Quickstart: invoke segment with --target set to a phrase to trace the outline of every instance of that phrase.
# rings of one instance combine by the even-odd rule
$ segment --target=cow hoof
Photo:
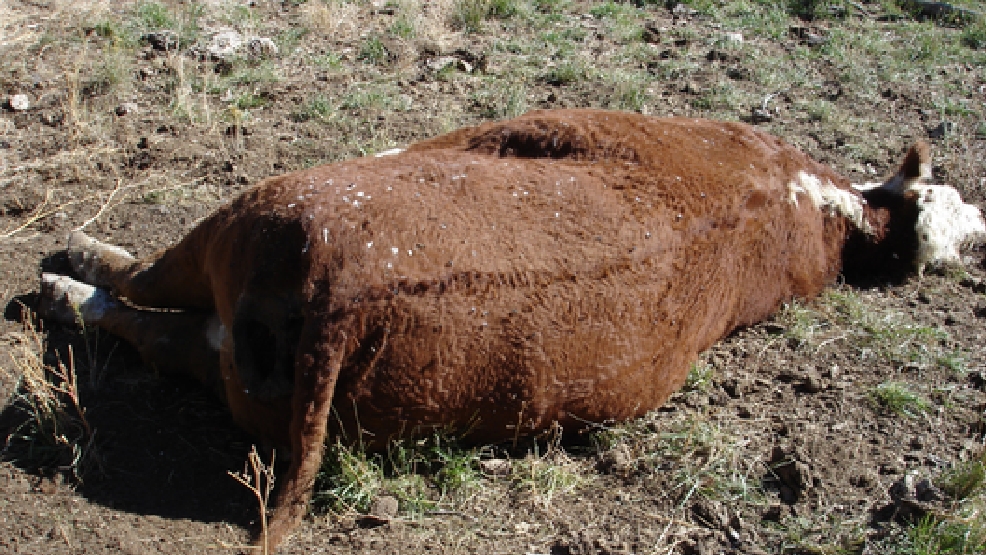
[[[41,279],[41,294],[39,306],[39,315],[43,318],[67,325],[73,325],[96,321],[102,317],[108,309],[117,303],[108,292],[65,276],[47,273],[43,273]]]
[[[99,286],[109,286],[105,275],[109,268],[134,261],[134,257],[123,248],[99,242],[81,231],[73,231],[69,237],[66,252],[74,272],[85,282]]]

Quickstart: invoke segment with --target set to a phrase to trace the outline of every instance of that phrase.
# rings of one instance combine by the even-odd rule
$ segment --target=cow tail
[[[292,413],[289,432],[292,450],[292,462],[279,489],[268,525],[267,542],[272,550],[297,527],[307,512],[312,491],[323,457],[328,423],[335,387],[345,358],[349,335],[343,322],[324,323],[320,318],[309,316],[304,323],[296,359],[296,371],[294,392],[291,409]],[[254,544],[262,546],[264,538],[258,536]]]

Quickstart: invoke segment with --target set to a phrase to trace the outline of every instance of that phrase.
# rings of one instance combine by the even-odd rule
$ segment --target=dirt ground
[[[907,145],[920,138],[932,142],[935,179],[958,188],[966,200],[986,209],[986,29],[981,22],[917,20],[893,2],[793,2],[785,8],[758,2],[623,3],[576,1],[273,2],[129,2],[6,0],[0,7],[0,289],[5,313],[0,332],[0,438],[15,433],[25,419],[14,402],[26,357],[53,365],[73,354],[88,435],[84,460],[40,467],[18,449],[7,449],[0,465],[0,553],[216,553],[241,551],[257,527],[257,507],[250,493],[226,474],[241,469],[254,440],[234,426],[221,405],[194,383],[152,373],[129,347],[98,331],[42,326],[43,345],[34,344],[22,324],[22,305],[33,306],[41,270],[66,271],[62,251],[69,231],[77,227],[141,256],[173,243],[215,208],[266,176],[386,150],[457,128],[534,109],[587,106],[749,121],[785,139],[858,182],[889,175]],[[793,302],[770,321],[739,331],[702,356],[687,387],[665,407],[638,421],[609,427],[571,445],[539,444],[526,453],[490,449],[473,454],[463,485],[439,489],[433,469],[418,473],[419,497],[407,493],[408,475],[379,475],[370,502],[397,498],[398,512],[368,519],[356,511],[317,512],[282,546],[281,553],[522,553],[558,555],[600,553],[973,553],[986,545],[986,503],[980,478],[968,492],[957,486],[959,473],[983,457],[986,430],[986,249],[969,250],[965,266],[899,283],[837,284],[818,300]],[[920,551],[923,530],[939,538],[973,538],[955,550]],[[215,37],[230,30],[245,41],[237,51],[221,52]]]

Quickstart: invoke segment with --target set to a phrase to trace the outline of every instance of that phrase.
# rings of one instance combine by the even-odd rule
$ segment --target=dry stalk
[[[253,493],[257,501],[260,513],[261,531],[261,539],[262,543],[259,547],[264,555],[269,555],[267,520],[267,512],[269,497],[273,489],[275,479],[274,474],[275,454],[272,450],[270,465],[266,465],[258,454],[255,444],[249,454],[242,473],[237,473],[229,470],[228,474]]]
[[[20,383],[13,404],[26,415],[26,420],[7,437],[4,450],[15,458],[43,467],[51,467],[70,472],[75,480],[81,480],[85,472],[87,463],[93,461],[91,449],[95,434],[86,418],[79,395],[73,350],[69,348],[67,363],[59,360],[54,367],[44,363],[43,356],[47,349],[44,339],[31,322],[31,314],[25,318],[20,352],[11,357],[19,376]],[[70,454],[71,460],[64,458]]]

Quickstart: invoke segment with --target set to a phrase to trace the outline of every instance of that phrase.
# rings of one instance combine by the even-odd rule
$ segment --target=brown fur
[[[764,319],[788,298],[814,296],[839,273],[850,223],[803,200],[792,204],[788,184],[803,170],[849,191],[847,180],[772,136],[742,124],[684,119],[652,119],[633,114],[581,110],[533,113],[515,120],[465,129],[417,144],[401,155],[353,160],[268,179],[214,214],[159,258],[135,262],[104,257],[109,277],[102,284],[141,306],[185,308],[193,315],[217,312],[230,334],[220,353],[219,380],[212,362],[188,371],[221,385],[236,420],[247,429],[278,444],[290,445],[295,457],[278,498],[271,530],[276,544],[304,513],[330,422],[378,447],[392,438],[448,427],[476,442],[494,442],[542,430],[557,421],[566,429],[638,416],[661,405],[682,384],[696,355],[733,330]],[[890,221],[886,211],[867,209],[880,234]],[[131,324],[111,323],[105,325],[126,337]]]

